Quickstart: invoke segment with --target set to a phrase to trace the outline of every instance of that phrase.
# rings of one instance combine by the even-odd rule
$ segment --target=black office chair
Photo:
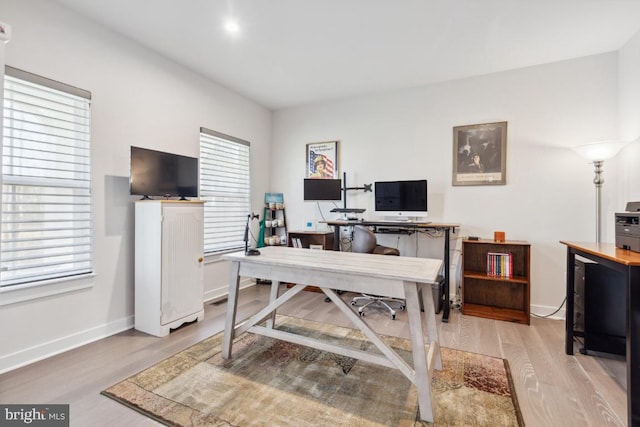
[[[352,252],[399,256],[401,252],[396,248],[388,247],[377,244],[377,240],[375,234],[367,227],[360,225],[355,225],[354,230],[352,244]],[[395,320],[396,312],[388,303],[395,303],[399,304],[399,310],[405,310],[405,303],[402,299],[366,294],[363,293],[361,297],[354,297],[351,302],[351,305],[355,306],[362,301],[367,301],[364,305],[358,308],[358,312],[360,316],[364,316],[364,309],[373,304],[381,305],[387,309],[390,313],[391,318]]]

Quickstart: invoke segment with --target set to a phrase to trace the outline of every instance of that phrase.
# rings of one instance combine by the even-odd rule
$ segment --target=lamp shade
[[[618,152],[628,143],[623,141],[605,141],[601,142],[578,146],[571,148],[576,152],[586,159],[592,161],[602,161],[610,159],[616,156]]]

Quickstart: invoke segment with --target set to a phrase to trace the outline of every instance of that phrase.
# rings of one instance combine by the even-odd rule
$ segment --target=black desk
[[[575,256],[578,255],[619,272],[624,276],[626,303],[626,345],[627,385],[627,410],[628,418],[627,422],[629,426],[640,426],[640,300],[640,253],[633,252],[617,248],[612,244],[561,241],[560,243],[567,245],[567,266],[566,289],[567,300],[565,350],[566,354],[573,355],[574,351],[573,344],[575,331],[573,326],[574,312]]]
[[[441,299],[444,295],[442,322],[448,322],[450,310],[450,232],[461,226],[460,224],[448,223],[435,223],[429,222],[421,223],[417,222],[395,221],[375,221],[343,220],[336,220],[334,221],[326,221],[326,224],[334,227],[334,250],[340,250],[340,227],[345,226],[363,225],[373,227],[375,232],[381,232],[386,229],[390,233],[396,230],[407,232],[414,232],[427,229],[444,231],[444,257],[443,261],[444,271],[444,284]]]

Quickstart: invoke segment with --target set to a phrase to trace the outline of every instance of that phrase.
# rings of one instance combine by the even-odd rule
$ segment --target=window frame
[[[71,274],[62,272],[54,273],[48,277],[43,277],[39,274],[30,276],[34,279],[0,285],[0,306],[6,305],[87,288],[92,286],[95,274],[94,257],[94,250],[93,198],[92,194],[93,176],[91,153],[91,92],[6,65],[3,77],[2,120],[3,129],[2,140],[0,144],[3,161],[0,165],[0,192],[4,198],[4,185],[33,185],[37,183],[37,187],[47,187],[46,181],[51,179],[45,177],[34,179],[19,175],[5,179],[3,171],[5,142],[11,138],[4,132],[6,118],[4,112],[6,105],[5,93],[6,87],[6,78],[10,77],[24,82],[42,87],[43,91],[51,90],[62,92],[66,95],[84,99],[86,103],[86,108],[80,110],[86,112],[85,121],[86,128],[85,137],[80,139],[85,146],[70,144],[70,158],[77,159],[79,155],[77,150],[86,150],[86,160],[83,164],[86,169],[84,173],[87,178],[84,185],[71,185],[71,181],[76,181],[76,176],[67,180],[68,184],[61,184],[65,179],[58,180],[58,184],[50,187],[61,188],[82,188],[86,195],[80,196],[87,202],[79,205],[77,201],[70,204],[89,209],[85,213],[88,219],[87,235],[82,236],[86,241],[87,266],[77,269]],[[76,130],[72,126],[69,131],[76,140]],[[62,247],[72,247],[74,243],[64,243]],[[44,138],[43,143],[52,145],[51,141]],[[60,119],[56,115],[44,120]],[[77,231],[72,233],[72,238],[78,238]],[[59,159],[54,158],[50,160],[55,164]],[[0,199],[0,208],[3,208],[3,199]],[[72,196],[72,200],[77,200],[76,196]],[[53,132],[46,134],[55,136]],[[47,221],[38,220],[43,224]],[[70,173],[80,173],[76,170]],[[4,216],[0,213],[0,220]]]
[[[215,255],[238,250],[244,248],[244,234],[247,215],[250,211],[251,201],[251,179],[250,142],[236,137],[201,127],[199,141],[200,150],[199,175],[199,189],[200,199],[205,202],[205,218],[204,227],[205,231],[203,251],[205,255]],[[208,144],[207,139],[217,140],[222,144],[226,144],[227,148],[236,149],[242,153],[242,159],[234,159],[238,161],[244,161],[244,165],[234,164],[245,168],[242,175],[238,175],[236,168],[230,167],[221,171],[213,169],[222,164],[214,165],[215,161],[208,159],[209,155],[206,151],[211,150],[215,154],[215,147],[203,147],[203,144]],[[236,177],[242,182],[242,186],[235,195],[227,191],[217,192],[205,186],[203,182],[221,180],[226,173],[228,181],[230,175]],[[216,225],[227,230],[231,230],[225,244],[223,239],[212,244],[211,234],[215,232]],[[218,209],[224,209],[228,214],[226,219],[213,219]],[[225,205],[233,205],[234,202],[228,199],[234,199],[238,205],[237,209]],[[226,200],[216,203],[216,196]],[[229,154],[230,159],[234,154]]]

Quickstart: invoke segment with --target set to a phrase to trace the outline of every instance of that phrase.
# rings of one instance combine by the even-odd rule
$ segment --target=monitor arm
[[[346,180],[346,172],[343,172],[343,179],[344,187],[342,188],[343,194],[343,203],[344,209],[347,209],[347,191],[352,190],[364,190],[364,192],[372,192],[372,185],[374,184],[365,184],[361,187],[347,187]]]

